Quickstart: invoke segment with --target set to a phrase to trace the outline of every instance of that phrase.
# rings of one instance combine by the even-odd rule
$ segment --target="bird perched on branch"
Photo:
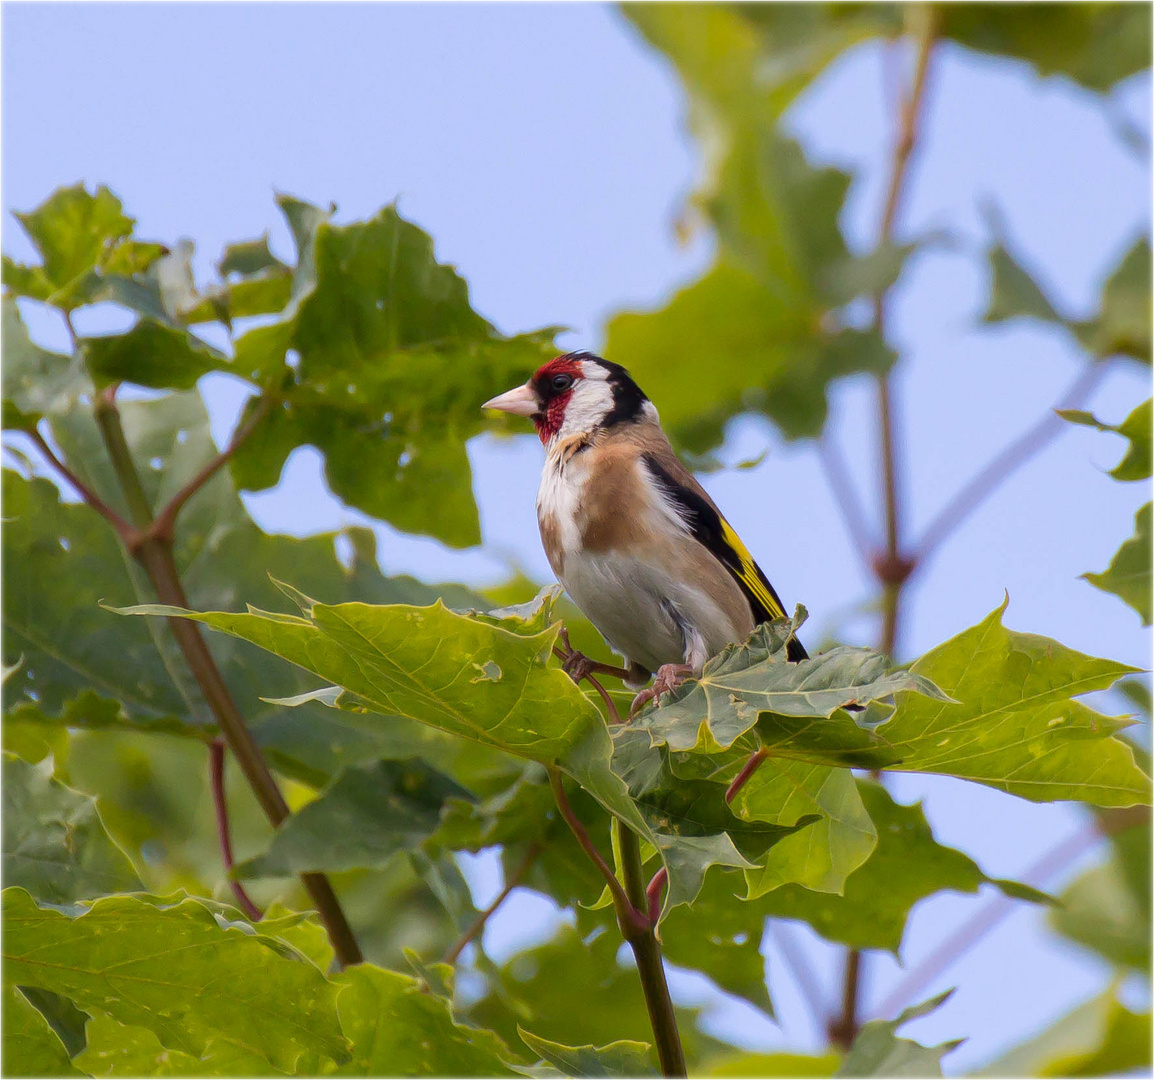
[[[717,506],[675,454],[659,423],[657,410],[622,366],[585,352],[563,354],[540,368],[527,383],[492,399],[482,407],[531,418],[547,453],[537,500],[538,520],[544,549],[552,569],[572,599],[625,662],[623,669],[595,662],[574,652],[565,667],[576,679],[596,671],[620,676],[630,686],[643,686],[655,672],[654,686],[638,695],[632,709],[673,688],[729,644],[745,640],[757,624],[786,616],[777,593]],[[786,647],[789,661],[805,660],[807,653],[795,638]]]

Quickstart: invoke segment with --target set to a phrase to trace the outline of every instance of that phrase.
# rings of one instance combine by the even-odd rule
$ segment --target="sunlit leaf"
[[[3,944],[6,976],[17,983],[42,987],[67,996],[81,1006],[106,1012],[119,1022],[149,1028],[166,1047],[199,1055],[213,1036],[225,1038],[268,1059],[274,1066],[287,1070],[328,1059],[346,1059],[345,1042],[336,1019],[335,989],[311,963],[285,955],[271,939],[221,926],[208,906],[190,898],[164,907],[131,896],[103,897],[86,909],[58,910],[41,908],[20,888],[4,890],[5,934]]]
[[[78,1077],[87,1075],[73,1066],[63,1044],[40,1013],[30,1004],[15,986],[6,983],[3,988],[2,1045],[2,1070],[6,1076],[35,1077]]]
[[[932,681],[958,702],[952,704],[909,692],[898,692],[896,714],[876,730],[902,757],[893,770],[942,773],[976,781],[1037,802],[1070,799],[1106,806],[1126,806],[1149,801],[1150,781],[1135,762],[1131,748],[1114,734],[1129,722],[1100,714],[1076,699],[1078,695],[1107,688],[1134,669],[1121,663],[1086,656],[1045,637],[1008,630],[1001,624],[1005,603],[977,625],[932,650],[913,664],[911,671]]]

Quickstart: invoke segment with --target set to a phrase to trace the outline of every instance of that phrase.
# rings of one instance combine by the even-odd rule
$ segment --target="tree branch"
[[[210,780],[218,831],[218,838],[223,864],[228,875],[228,883],[241,908],[252,921],[257,922],[263,917],[261,909],[252,901],[241,883],[230,876],[234,863],[224,782],[225,744],[221,739],[214,739],[209,744]]]
[[[891,373],[877,378],[885,543],[885,549],[874,558],[874,570],[883,587],[882,604],[883,617],[878,650],[892,658],[896,651],[903,586],[914,569],[914,562],[902,553],[900,485],[895,433],[896,423]],[[911,156],[915,146],[937,29],[937,16],[931,4],[905,7],[908,28],[913,29],[916,20],[916,54],[910,87],[902,102],[892,160],[890,180],[882,212],[877,246],[879,250],[892,239],[898,210],[906,184]],[[859,1029],[859,1001],[863,962],[860,950],[850,949],[846,954],[841,1015],[829,1024],[830,1038],[848,1048]],[[889,289],[876,294],[874,305],[875,328],[883,340],[886,332],[886,307]]]
[[[686,1065],[675,1013],[669,991],[654,923],[646,918],[644,929],[631,933],[625,930],[625,936],[633,952],[644,993],[662,1073],[666,1077],[686,1077]],[[615,817],[614,824],[617,834],[627,897],[634,909],[648,911],[651,902],[644,880],[639,838]]]
[[[1091,362],[1083,369],[1058,402],[1033,425],[992,459],[978,474],[963,487],[927,527],[917,547],[916,561],[921,567],[956,528],[1004,483],[1012,474],[1066,430],[1068,424],[1055,414],[1054,410],[1077,408],[1084,403],[1107,372],[1106,362]]]
[[[131,526],[113,510],[90,488],[57,457],[39,431],[35,427],[24,431],[40,452],[63,478],[73,487],[84,503],[102,515],[114,529],[124,545],[129,547],[135,534]]]
[[[494,901],[482,911],[451,948],[443,955],[442,962],[451,965],[455,964],[465,947],[481,933],[490,917],[519,884],[544,849],[544,844],[538,841],[530,844],[523,860],[507,880],[502,890]]]
[[[1014,910],[1014,900],[1001,894],[986,905],[935,949],[893,989],[877,1011],[879,1017],[894,1016]],[[1038,887],[1101,840],[1104,836],[1092,825],[1065,839],[1026,870],[1022,877],[1023,882]]]
[[[851,540],[864,565],[870,566],[870,554],[873,544],[862,507],[858,499],[840,450],[830,434],[824,433],[818,443],[819,459]]]
[[[185,504],[227,463],[267,415],[272,407],[272,400],[266,397],[261,397],[248,419],[237,426],[227,446],[211,460],[171,498],[156,516],[150,527],[150,535],[168,540],[173,536],[176,517]]]
[[[167,622],[232,753],[270,822],[278,827],[289,814],[288,806],[246,724],[197,625],[185,619],[171,617]],[[171,540],[147,534],[152,523],[151,509],[122,426],[113,385],[100,394],[94,410],[97,423],[139,535],[129,550],[145,569],[161,604],[190,608],[176,565]],[[326,875],[308,872],[300,877],[325,925],[339,963],[344,966],[361,962],[364,958]]]

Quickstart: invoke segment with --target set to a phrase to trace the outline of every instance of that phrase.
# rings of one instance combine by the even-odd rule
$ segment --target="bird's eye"
[[[569,388],[573,382],[572,376],[567,374],[559,374],[552,377],[551,384],[554,391],[563,391]]]

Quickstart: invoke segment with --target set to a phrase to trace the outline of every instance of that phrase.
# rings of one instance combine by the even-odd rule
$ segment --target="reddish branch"
[[[26,429],[26,433],[40,452],[64,479],[73,487],[84,503],[102,515],[109,523],[126,546],[130,546],[136,534],[132,527],[114,511],[90,488],[71,471],[66,464],[57,457],[39,431],[35,427]]]
[[[575,813],[565,794],[561,774],[557,769],[551,767],[548,771],[550,785],[559,811],[581,847],[596,867],[608,885],[623,933],[642,932],[650,928],[647,916],[632,904],[612,869],[603,858]]]
[[[258,921],[263,917],[261,909],[252,901],[241,883],[231,877],[234,864],[224,780],[224,771],[226,746],[222,740],[216,738],[209,744],[210,776],[222,861],[229,878],[229,885],[240,906],[252,921]]]
[[[507,880],[504,887],[492,904],[482,911],[458,940],[444,955],[442,962],[451,965],[455,963],[466,946],[480,935],[490,917],[519,884],[544,849],[543,843],[535,842],[530,844],[523,860]]]

